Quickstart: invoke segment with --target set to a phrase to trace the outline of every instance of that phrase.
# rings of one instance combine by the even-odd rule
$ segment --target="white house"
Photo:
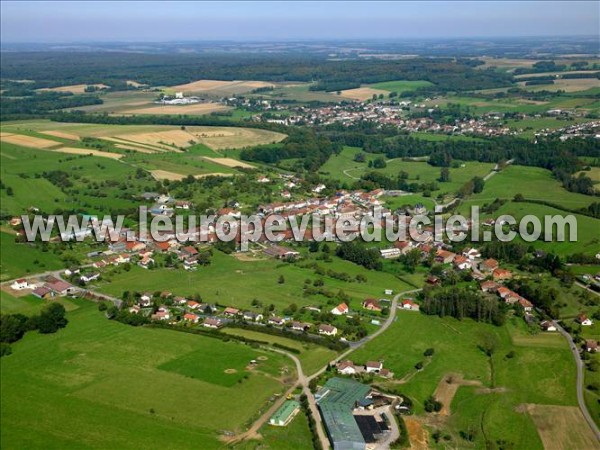
[[[15,290],[29,289],[29,284],[27,280],[25,279],[17,279],[11,284],[11,288]]]
[[[338,329],[334,326],[326,324],[321,324],[318,329],[318,333],[324,335],[331,336],[335,336],[337,333]]]
[[[544,331],[553,332],[557,331],[557,329],[553,322],[549,321],[544,321],[539,324]]]
[[[585,314],[580,314],[577,319],[578,322],[583,326],[589,326],[593,325],[593,324],[592,320],[588,318]]]
[[[356,367],[355,366],[353,362],[349,360],[345,360],[338,363],[337,368],[338,373],[346,375],[353,375],[357,373]]]
[[[365,364],[366,372],[368,373],[379,372],[382,368],[383,370],[383,363],[379,361],[369,361]]]
[[[331,313],[335,315],[343,315],[348,314],[349,310],[349,308],[347,304],[346,303],[342,303],[340,304],[331,310]]]

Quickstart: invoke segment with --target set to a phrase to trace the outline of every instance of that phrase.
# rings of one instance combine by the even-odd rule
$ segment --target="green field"
[[[394,80],[396,81],[381,82],[379,83],[369,84],[365,86],[371,88],[384,90],[392,92],[396,92],[399,94],[403,92],[410,92],[418,89],[418,88],[431,86],[433,85],[431,82],[423,80],[416,81],[400,80]]]
[[[4,232],[0,232],[0,245],[2,249],[0,257],[0,279],[2,281],[16,278],[31,273],[31,274],[60,269],[64,265],[56,254],[50,251],[44,252],[30,244],[19,244],[15,243],[15,236]]]
[[[468,320],[459,321],[451,318],[441,318],[410,312],[399,312],[397,320],[388,331],[348,357],[357,362],[384,358],[384,366],[393,370],[397,379],[413,374],[411,378],[402,384],[386,383],[389,387],[408,395],[415,403],[417,413],[423,414],[423,401],[434,392],[441,379],[448,373],[462,374],[466,380],[480,381],[482,388],[499,388],[491,391],[478,391],[479,387],[461,386],[451,405],[452,414],[447,421],[437,421],[442,434],[450,434],[455,448],[486,448],[482,433],[491,441],[504,440],[517,446],[513,448],[543,449],[535,427],[529,416],[518,412],[514,409],[524,403],[563,405],[576,405],[575,380],[575,365],[565,340],[552,342],[520,341],[518,345],[512,343],[513,333],[520,337],[518,318],[509,319],[518,323],[497,327]],[[491,366],[486,356],[478,347],[483,340],[483,336],[495,336],[496,344]],[[415,374],[414,364],[426,360],[422,353],[429,347],[436,349],[434,355],[422,371]],[[471,427],[477,429],[474,444],[467,444],[458,433]],[[512,350],[516,355],[511,358],[505,356]]]
[[[310,375],[323,367],[329,362],[335,358],[336,352],[325,347],[282,337],[239,328],[226,328],[222,331],[227,334],[246,337],[250,339],[283,345],[289,348],[297,349],[300,353],[296,355],[300,361],[305,375]]]
[[[61,298],[50,300],[43,300],[30,295],[18,298],[14,297],[3,290],[0,290],[0,313],[5,314],[23,314],[28,316],[39,313],[43,308],[51,302],[57,302],[63,305],[68,312],[79,308],[78,304],[66,298]]]
[[[137,328],[109,321],[91,304],[78,300],[79,308],[68,313],[69,325],[54,335],[27,334],[23,340],[13,345],[13,354],[2,359],[1,406],[2,447],[8,449],[52,449],[83,448],[90,449],[189,448],[191,442],[201,442],[202,448],[222,448],[217,435],[223,430],[239,430],[252,419],[272,395],[284,390],[285,386],[270,375],[283,366],[290,366],[291,361],[281,355],[252,349],[233,342],[226,343],[216,339],[166,330]],[[212,360],[201,355],[206,354],[234,354],[239,365],[245,356],[248,361],[259,352],[269,358],[264,363],[266,375],[259,369],[247,372],[248,378],[230,387],[160,369],[161,365],[198,355],[197,372],[214,371]],[[222,356],[220,364],[227,365]]]
[[[380,157],[385,158],[385,155],[373,154],[366,154],[366,161],[362,163],[355,162],[353,159],[356,154],[361,152],[361,148],[345,147],[339,155],[332,155],[324,165],[320,168],[319,173],[326,177],[351,184],[363,174],[372,171],[385,174],[391,177],[395,178],[401,170],[409,174],[408,183],[438,182],[438,190],[431,192],[435,195],[446,193],[454,193],[468,181],[475,176],[484,177],[494,168],[494,164],[471,161],[464,163],[464,167],[450,168],[450,181],[442,183],[437,181],[440,176],[440,168],[432,166],[424,161],[406,161],[399,158],[387,160],[387,167],[380,169],[373,169],[368,167],[368,162]]]
[[[233,256],[215,251],[210,266],[200,268],[194,272],[187,272],[182,270],[156,269],[151,272],[135,266],[128,272],[122,272],[113,276],[110,282],[98,282],[98,289],[109,294],[119,296],[125,291],[170,291],[177,295],[189,295],[200,293],[204,301],[242,308],[251,308],[252,299],[258,299],[265,305],[274,304],[276,308],[282,309],[295,302],[298,307],[311,304],[327,304],[328,300],[321,296],[303,297],[304,280],[317,278],[313,270],[300,267],[296,264],[283,263],[270,259],[262,259],[255,261],[240,261]],[[393,289],[397,292],[411,288],[393,276],[382,272],[366,271],[361,267],[334,257],[332,263],[321,263],[326,269],[330,268],[336,271],[343,271],[353,276],[362,273],[367,277],[368,283],[346,282],[324,276],[324,287],[335,292],[341,289],[352,298],[350,306],[357,308],[365,298],[375,296],[380,297],[386,288]],[[279,285],[278,281],[280,275],[284,276],[285,283]]]

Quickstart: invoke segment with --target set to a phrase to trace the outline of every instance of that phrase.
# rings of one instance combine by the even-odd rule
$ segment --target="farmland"
[[[182,92],[187,95],[190,94],[205,94],[219,96],[231,96],[237,94],[242,94],[251,91],[255,89],[273,86],[273,84],[261,81],[232,81],[210,80],[199,80],[188,83],[165,88],[165,91],[170,92]]]
[[[529,449],[543,449],[542,443],[537,433],[534,421],[527,415],[517,411],[520,404],[527,403],[572,406],[576,405],[575,386],[571,381],[574,376],[575,368],[565,340],[551,347],[539,345],[534,341],[516,345],[511,342],[512,325],[499,328],[466,320],[461,321],[409,312],[399,312],[397,320],[386,333],[351,355],[352,359],[358,361],[383,358],[386,366],[393,370],[397,379],[412,375],[408,381],[388,382],[388,386],[411,397],[419,414],[423,414],[422,401],[433,393],[444,376],[450,373],[458,373],[466,380],[476,382],[479,386],[460,386],[450,406],[452,413],[446,421],[429,422],[426,414],[422,419],[424,423],[451,435],[454,442],[460,447],[463,440],[458,436],[460,429],[477,428],[474,448],[485,448],[484,440],[512,442]],[[492,336],[496,344],[492,367],[486,356],[478,347],[483,339],[491,339],[485,336]],[[422,356],[426,348],[434,348],[435,352],[430,361]],[[426,361],[422,371],[416,372],[413,366],[420,361]],[[505,357],[510,351],[514,351],[514,357]],[[576,426],[586,426],[580,419]],[[514,318],[510,321],[519,321],[523,319]],[[481,388],[493,388],[489,392]]]
[[[138,448],[142,445],[147,447],[178,448],[186,447],[190,441],[201,441],[203,448],[221,448],[217,435],[225,428],[232,430],[241,429],[270,396],[283,390],[285,385],[262,373],[277,373],[279,367],[289,366],[290,362],[281,355],[254,350],[237,343],[225,343],[215,339],[165,330],[135,328],[109,321],[91,304],[79,302],[79,308],[68,313],[69,326],[55,335],[29,334],[15,346],[13,355],[2,362],[2,413],[3,447],[16,449],[26,443],[28,448],[80,448],[83,442],[86,448]],[[233,364],[248,377],[228,387],[221,384],[222,377],[210,371]],[[215,363],[206,359],[190,358],[199,352],[236,355],[235,360]],[[256,370],[246,372],[243,365],[258,354],[267,357]],[[186,370],[202,378],[186,376],[159,366],[184,364]],[[213,406],[206,409],[207,400]],[[147,389],[158,385],[161,389]]]

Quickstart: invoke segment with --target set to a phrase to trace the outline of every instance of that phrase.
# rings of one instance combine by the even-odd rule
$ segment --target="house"
[[[382,308],[380,304],[377,300],[370,298],[365,300],[362,304],[363,308],[368,310],[380,312],[382,311]]]
[[[139,266],[145,269],[148,269],[151,265],[153,266],[155,262],[154,259],[149,256],[144,256],[138,263]]]
[[[405,299],[402,303],[402,308],[406,310],[410,310],[417,311],[419,310],[419,305],[409,299]]]
[[[165,320],[169,320],[171,316],[170,315],[169,311],[164,310],[160,310],[153,314],[151,316],[151,320],[158,320],[162,321]]]
[[[213,317],[209,317],[204,320],[203,326],[209,328],[217,329],[223,326],[223,323],[221,319]]]
[[[141,294],[141,296],[139,302],[140,305],[146,307],[151,305],[152,301],[152,294],[148,292]]]
[[[478,249],[472,248],[466,248],[463,252],[462,254],[470,260],[473,260],[481,258],[481,254]]]
[[[485,260],[480,263],[479,268],[482,271],[488,272],[492,272],[493,271],[499,267],[499,262],[494,259],[489,258]]]
[[[460,270],[466,270],[471,268],[471,264],[470,260],[466,257],[461,255],[458,255],[454,258],[453,263],[456,268]]]
[[[129,313],[134,314],[138,314],[141,310],[140,306],[136,305],[134,305],[128,309]]]
[[[269,183],[270,181],[270,179],[265,176],[260,176],[257,180],[258,183]]]
[[[191,300],[189,301],[187,301],[187,307],[193,310],[200,308],[201,304],[195,301]]]
[[[342,303],[340,304],[331,310],[331,313],[335,315],[343,315],[348,314],[349,310],[349,308],[347,304],[346,303]]]
[[[441,249],[439,249],[436,254],[435,260],[440,263],[447,264],[451,263],[454,259],[456,257],[455,253],[451,252]]]
[[[493,271],[492,276],[495,281],[499,281],[511,279],[513,276],[511,272],[505,269],[498,268]]]
[[[349,360],[345,360],[338,363],[336,367],[338,372],[338,373],[346,375],[353,375],[357,373],[356,367],[355,366],[353,362]]]
[[[55,293],[58,295],[66,295],[72,292],[73,286],[67,282],[61,280],[57,280],[48,283],[47,282],[45,286],[49,288]]]
[[[499,289],[499,285],[493,281],[485,281],[480,284],[481,291],[486,292],[495,292]],[[503,288],[501,289],[505,289],[507,288]]]
[[[22,278],[16,280],[12,283],[10,287],[15,290],[29,289],[29,284],[27,280]]]
[[[318,328],[318,333],[322,335],[333,336],[337,334],[338,329],[334,326],[326,324],[320,324]]]
[[[301,331],[303,332],[308,330],[311,326],[311,324],[302,322],[301,322],[296,321],[292,322],[292,330],[297,331]]]
[[[176,201],[175,206],[176,209],[180,209],[189,210],[191,206],[191,202],[187,201]]]
[[[229,317],[233,317],[239,314],[239,309],[231,307],[228,307],[224,309],[223,314]]]
[[[393,378],[394,374],[394,373],[389,370],[390,369],[383,368],[379,371],[378,375],[381,377],[389,379]]]
[[[593,324],[592,320],[588,318],[585,314],[581,314],[577,317],[577,321],[580,325],[585,326],[590,326]]]
[[[88,283],[92,281],[96,280],[100,277],[100,273],[94,273],[92,274],[86,275],[82,275],[80,278],[81,281],[85,283]]]
[[[177,296],[178,297],[174,297],[173,302],[174,305],[181,306],[185,305],[188,301],[185,297]]]
[[[185,315],[184,313],[183,319],[184,321],[194,323],[194,324],[198,323],[199,319],[200,319],[199,316],[193,313],[186,313]]]
[[[180,251],[180,259],[186,259],[198,255],[198,250],[195,248],[191,246],[185,246],[187,247],[183,247]]]
[[[148,201],[153,201],[157,200],[160,196],[160,194],[155,192],[143,192],[140,197],[145,200]]]
[[[243,319],[247,321],[251,321],[255,322],[262,321],[264,318],[263,314],[249,311],[247,311],[243,313]]]
[[[435,276],[431,275],[429,275],[426,280],[426,283],[430,285],[439,285],[441,282],[439,278]]]
[[[292,259],[298,257],[300,253],[284,247],[274,245],[264,250],[264,253],[275,258],[280,259]]]
[[[586,351],[591,353],[593,352],[597,352],[598,350],[598,342],[595,340],[588,339],[590,340],[586,340],[585,345]]]
[[[52,290],[46,287],[42,286],[35,289],[32,292],[33,295],[41,299],[49,298],[53,296]]]
[[[281,326],[285,324],[285,319],[282,318],[277,316],[273,316],[268,319],[268,324],[279,326]]]
[[[528,300],[524,298],[520,297],[518,301],[525,311],[526,312],[531,312],[533,309],[533,304]]]
[[[377,373],[383,369],[383,363],[379,361],[368,361],[365,365],[366,372],[369,373],[373,373],[373,372]]]
[[[555,325],[552,321],[542,321],[540,324],[541,327],[544,331],[553,332],[557,331],[557,329]]]

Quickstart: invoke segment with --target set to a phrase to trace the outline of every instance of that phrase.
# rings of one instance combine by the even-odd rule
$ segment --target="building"
[[[577,321],[580,325],[585,326],[590,326],[593,324],[592,320],[588,318],[585,314],[580,314],[577,319]]]
[[[383,369],[383,363],[379,361],[369,361],[365,364],[366,372],[369,373],[373,373],[373,372],[377,373]]]
[[[328,380],[321,390],[319,390],[315,396],[327,434],[334,450],[366,450],[366,443],[355,418],[352,413],[353,409],[365,400],[370,391],[370,387],[350,379],[334,377]]]
[[[17,290],[28,289],[29,287],[28,281],[25,279],[17,279],[12,283],[10,287],[14,290]]]
[[[376,299],[369,298],[364,301],[362,305],[364,309],[380,312],[382,311],[382,308],[380,304]]]
[[[340,304],[331,310],[331,313],[334,315],[343,315],[348,314],[349,310],[349,308],[347,304],[346,303],[342,303]]]
[[[585,347],[587,352],[597,352],[598,350],[598,342],[595,340],[588,339],[587,341],[586,339]]]
[[[552,321],[542,321],[540,324],[541,328],[545,331],[550,332],[554,332],[558,330]]]
[[[294,400],[287,400],[273,415],[269,420],[269,424],[275,426],[287,426],[295,416],[298,412],[300,408],[300,404]]]
[[[324,335],[331,336],[335,336],[337,333],[338,329],[334,326],[326,324],[320,324],[318,328],[318,333]]]

